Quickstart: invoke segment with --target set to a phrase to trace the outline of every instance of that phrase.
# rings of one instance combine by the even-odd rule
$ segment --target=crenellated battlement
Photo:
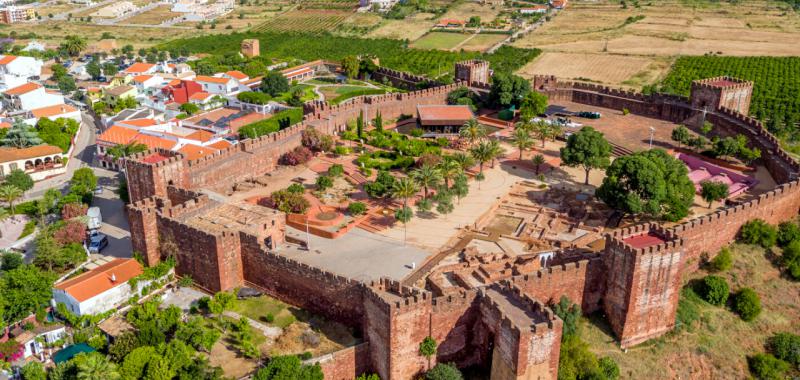
[[[710,78],[692,81],[692,87],[715,89],[747,89],[752,88],[753,82],[727,76],[721,76]]]

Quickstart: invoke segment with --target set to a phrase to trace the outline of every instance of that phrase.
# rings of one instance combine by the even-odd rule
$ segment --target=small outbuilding
[[[456,134],[465,123],[475,117],[469,106],[463,105],[418,105],[417,109],[419,125],[422,129],[429,133],[440,134]]]

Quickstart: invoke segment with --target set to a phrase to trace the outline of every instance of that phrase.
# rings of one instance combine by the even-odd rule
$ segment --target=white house
[[[56,105],[63,104],[64,100],[63,95],[47,91],[43,86],[36,83],[31,82],[6,90],[3,94],[3,105],[4,109],[11,112],[28,111],[35,109]]]
[[[42,118],[47,118],[54,120],[61,118],[76,120],[75,121],[81,124],[82,120],[80,110],[68,104],[58,104],[50,106],[34,109],[29,112],[28,119],[24,120],[29,124],[34,125]]]
[[[0,179],[15,169],[19,169],[30,175],[33,180],[38,181],[56,175],[62,174],[66,172],[66,166],[63,162],[64,155],[60,147],[49,145],[39,145],[25,148],[0,147]]]
[[[134,258],[118,258],[78,276],[55,285],[53,289],[53,304],[63,303],[69,311],[76,315],[99,314],[117,307],[139,292],[141,288],[149,284],[149,281],[139,281],[133,290],[129,284],[129,280],[142,274],[144,269]]]
[[[66,337],[66,329],[64,325],[60,324],[54,324],[52,325],[44,325],[36,327],[32,330],[20,332],[17,336],[15,333],[14,339],[24,347],[24,353],[23,358],[27,358],[33,355],[42,355],[46,349],[46,345],[51,345]]]
[[[519,9],[519,13],[522,14],[543,14],[547,13],[548,9],[549,9],[547,5],[544,5],[538,4],[531,7],[528,7]]]
[[[204,91],[214,95],[228,96],[233,95],[238,92],[239,84],[237,80],[230,77],[197,76],[194,81],[201,85],[203,90]]]
[[[36,78],[40,77],[43,64],[43,61],[30,57],[7,55],[2,55],[0,58],[0,91],[2,91],[19,86],[27,82],[29,78]]]
[[[151,75],[145,74],[133,77],[131,82],[136,88],[139,94],[148,94],[152,92],[157,90],[159,91],[163,87],[165,83],[165,79],[158,75]]]

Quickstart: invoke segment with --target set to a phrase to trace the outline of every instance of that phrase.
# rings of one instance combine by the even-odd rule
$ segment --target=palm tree
[[[105,356],[95,353],[86,355],[83,359],[78,361],[77,367],[78,371],[77,376],[77,380],[116,380],[120,378],[116,365],[108,360]]]
[[[80,54],[82,50],[86,49],[87,45],[86,39],[82,37],[74,35],[70,35],[65,38],[60,47],[71,56],[76,56]]]
[[[537,176],[539,174],[541,165],[545,163],[545,159],[543,155],[539,154],[538,154],[533,157],[532,162],[535,166],[536,168],[536,172]]]
[[[434,187],[440,184],[442,180],[442,174],[439,170],[434,167],[426,165],[420,168],[413,170],[410,174],[411,179],[424,189],[425,199],[428,195],[429,188]]]
[[[479,163],[479,174],[483,174],[483,165],[493,159],[493,152],[491,147],[488,142],[482,142],[477,145],[471,148],[470,149],[470,153],[474,160]]]
[[[451,158],[453,161],[458,163],[463,171],[467,171],[470,168],[474,166],[475,162],[474,158],[471,155],[459,152],[451,156]]]
[[[452,157],[445,157],[445,159],[438,165],[438,169],[440,172],[445,183],[445,188],[449,190],[450,184],[450,180],[452,179],[463,171],[461,164],[453,159]]]
[[[403,213],[406,213],[408,209],[407,202],[409,198],[413,196],[417,193],[418,189],[414,181],[408,178],[402,178],[394,183],[393,187],[391,191],[393,197],[403,199]],[[404,225],[404,245],[406,244],[407,226],[408,217],[404,217],[402,221]]]
[[[14,202],[21,197],[23,193],[22,190],[12,185],[4,185],[0,187],[0,199],[8,203],[12,214],[15,214],[15,209]]]
[[[505,153],[505,149],[504,149],[499,145],[499,141],[495,140],[491,140],[488,144],[490,149],[491,155],[491,165],[493,169],[494,167],[496,157],[497,158]]]
[[[483,126],[478,123],[477,119],[473,118],[464,123],[459,132],[460,137],[467,139],[470,143],[470,145],[474,145],[478,141],[483,139],[487,134],[486,130]]]
[[[519,160],[522,160],[523,151],[532,147],[534,142],[529,133],[529,131],[524,128],[516,128],[514,132],[512,137],[514,146],[519,149]]]
[[[536,137],[541,140],[541,146],[544,147],[546,140],[556,133],[557,127],[542,120],[531,125],[531,130]]]

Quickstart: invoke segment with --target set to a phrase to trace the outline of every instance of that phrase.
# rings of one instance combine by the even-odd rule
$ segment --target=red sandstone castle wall
[[[597,310],[605,289],[605,275],[604,264],[600,258],[584,260],[551,267],[531,273],[512,277],[509,282],[519,287],[529,296],[546,304],[558,303],[562,296],[566,296],[574,303],[579,304],[584,312],[589,313]]]
[[[321,367],[325,380],[353,380],[359,375],[368,371],[369,367],[369,354],[370,350],[369,343],[365,342],[355,346],[346,348],[324,356],[315,360]]]
[[[357,327],[361,326],[364,313],[362,295],[363,284],[355,280],[333,274],[269,252],[265,248],[254,236],[241,234],[241,252],[244,280],[265,291],[270,295],[290,304],[300,307],[347,325]]]

